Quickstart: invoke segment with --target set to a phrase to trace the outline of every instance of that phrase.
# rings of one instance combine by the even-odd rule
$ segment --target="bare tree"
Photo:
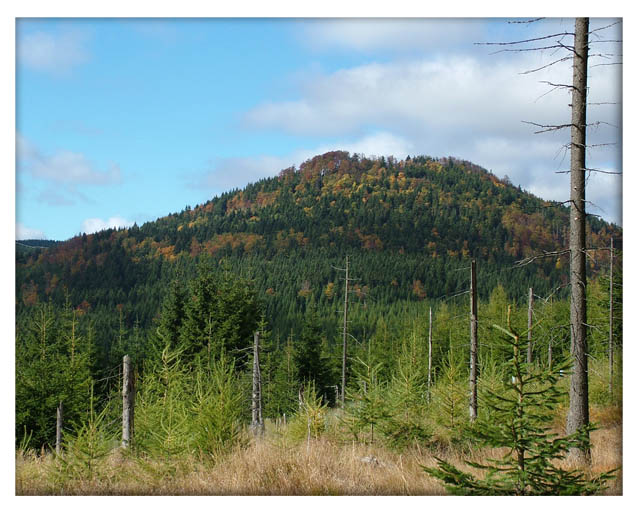
[[[562,32],[524,40],[499,43],[484,43],[503,47],[500,51],[567,51],[565,55],[535,69],[527,70],[525,74],[539,71],[562,62],[571,61],[573,65],[573,84],[544,82],[554,90],[563,89],[572,92],[570,123],[550,125],[526,121],[538,129],[537,133],[553,132],[565,129],[571,129],[569,148],[571,160],[570,169],[570,237],[568,251],[570,259],[570,276],[571,298],[570,313],[571,335],[571,354],[573,365],[570,388],[570,403],[566,426],[567,434],[573,433],[589,425],[586,293],[587,289],[586,266],[586,210],[587,202],[585,197],[586,173],[596,172],[611,173],[600,169],[588,168],[586,164],[587,149],[586,134],[588,126],[599,126],[599,122],[587,124],[587,66],[590,56],[602,58],[608,61],[597,65],[618,65],[622,62],[611,62],[611,57],[621,57],[621,55],[598,53],[589,54],[589,38],[596,33],[619,23],[620,21],[589,31],[589,18],[576,18],[574,32]],[[579,451],[574,449],[570,454],[580,462],[591,461],[588,446]],[[618,43],[622,41],[600,39],[594,42]],[[573,36],[573,45],[564,42]],[[525,264],[539,257],[544,257],[548,254],[529,259]],[[536,19],[525,21],[529,24],[540,20]]]
[[[478,360],[478,320],[477,295],[476,262],[474,258],[471,262],[470,306],[470,364],[469,381],[470,387],[469,406],[470,422],[476,421],[478,410],[477,398]]]
[[[589,18],[576,18],[573,53],[573,79],[571,129],[571,184],[570,207],[570,275],[571,297],[570,311],[571,337],[571,354],[573,365],[569,395],[570,401],[566,427],[567,433],[571,434],[589,425],[588,374],[587,343],[587,317],[586,294],[587,287],[586,270],[586,232],[585,228],[586,216],[585,188],[586,148],[587,75]],[[573,450],[572,455],[584,462],[590,460],[590,452],[587,444],[582,451]]]
[[[354,281],[359,279],[349,278],[349,258],[347,254],[346,259],[346,264],[345,268],[339,268],[332,266],[336,270],[345,272],[344,304],[343,315],[343,326],[342,330],[343,342],[342,363],[341,388],[341,395],[340,393],[341,404],[344,408],[345,399],[346,379],[347,351],[347,336],[350,335],[347,330],[348,320],[348,307],[349,281]]]
[[[262,383],[259,358],[260,342],[260,334],[257,330],[254,334],[253,361],[252,392],[252,421],[251,426],[254,436],[261,436],[264,432],[264,425],[262,413]]]

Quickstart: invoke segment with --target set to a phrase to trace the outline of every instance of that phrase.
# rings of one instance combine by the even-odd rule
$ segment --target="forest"
[[[452,158],[373,158],[337,151],[314,157],[295,168],[143,225],[79,236],[63,242],[16,242],[16,493],[27,494],[441,494],[445,491],[476,494],[617,494],[621,493],[622,339],[622,229],[590,215],[587,224],[588,272],[587,303],[593,465],[584,472],[561,460],[567,451],[588,442],[584,433],[564,437],[569,372],[568,207],[540,199],[473,163]],[[477,293],[477,417],[470,418],[470,297]],[[121,448],[125,354],[130,360],[135,391],[131,441]],[[471,290],[472,260],[478,285]]]

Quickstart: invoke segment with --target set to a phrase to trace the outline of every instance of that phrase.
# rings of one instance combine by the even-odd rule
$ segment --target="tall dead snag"
[[[346,255],[346,264],[345,268],[332,267],[337,270],[345,272],[344,304],[343,313],[343,326],[342,331],[343,341],[342,364],[342,370],[341,383],[342,387],[340,396],[341,404],[344,408],[345,399],[346,379],[347,351],[347,336],[349,335],[347,331],[348,317],[348,304],[349,282],[351,280],[356,280],[358,279],[349,278],[349,257]]]
[[[349,278],[348,274],[349,268],[349,259],[346,255],[345,280],[344,302],[343,319],[343,352],[342,356],[341,401],[343,408],[345,401],[346,375],[347,347],[347,325],[348,303],[348,286]]]
[[[122,393],[123,397],[122,428],[122,447],[125,448],[129,447],[132,438],[134,417],[134,407],[135,391],[129,354],[123,357],[123,389]]]
[[[427,393],[428,401],[430,401],[431,396],[432,374],[432,310],[430,306],[429,311],[429,321],[428,344],[428,366],[427,389]]]
[[[469,375],[470,393],[469,407],[470,419],[473,423],[477,417],[477,379],[478,375],[477,371],[478,357],[478,339],[477,335],[478,331],[477,296],[476,271],[476,261],[472,259],[471,264],[470,306],[470,371]]]
[[[528,332],[527,336],[528,340],[527,349],[527,363],[531,364],[533,360],[532,334],[533,318],[533,304],[534,300],[533,293],[533,289],[529,288],[528,313]]]
[[[262,386],[259,357],[259,345],[260,335],[257,330],[254,334],[253,372],[252,406],[252,422],[251,426],[254,436],[261,436],[264,432],[264,426],[262,414]]]
[[[588,376],[587,343],[586,270],[586,244],[585,221],[586,217],[585,186],[586,146],[587,74],[589,18],[577,18],[575,22],[573,69],[571,132],[571,163],[570,174],[571,178],[570,213],[570,267],[571,307],[570,313],[571,335],[571,356],[573,366],[569,394],[569,407],[566,426],[567,434],[571,434],[589,425]],[[582,463],[590,461],[590,449],[586,446],[581,450],[575,449],[571,450],[571,456]]]
[[[610,261],[609,284],[609,343],[608,347],[609,377],[609,392],[610,396],[613,396],[613,268],[614,254],[613,237],[610,238]]]
[[[56,427],[56,440],[55,449],[56,455],[60,455],[61,451],[62,441],[63,414],[63,404],[61,400],[57,408]]]

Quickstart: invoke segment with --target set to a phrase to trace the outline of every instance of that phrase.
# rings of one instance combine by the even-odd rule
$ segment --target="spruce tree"
[[[382,364],[371,365],[356,357],[357,366],[355,372],[356,389],[347,391],[347,399],[350,403],[345,410],[345,416],[343,420],[357,441],[359,432],[363,431],[368,435],[370,444],[374,442],[374,433],[376,426],[381,426],[391,415],[386,399],[386,386],[379,378],[379,372]]]
[[[501,458],[488,458],[486,463],[466,462],[469,466],[485,470],[485,477],[481,479],[469,474],[438,458],[438,468],[423,468],[430,475],[443,481],[450,493],[466,495],[590,495],[602,492],[615,470],[591,478],[579,469],[565,470],[557,464],[566,456],[570,449],[584,449],[588,447],[588,432],[594,429],[591,425],[571,435],[560,437],[552,431],[553,414],[562,397],[557,384],[562,371],[566,371],[571,366],[559,363],[553,370],[538,370],[526,363],[527,339],[512,328],[509,307],[507,317],[507,329],[494,325],[504,336],[503,341],[511,348],[513,355],[505,366],[506,379],[500,392],[485,391],[485,406],[491,411],[485,419],[476,421],[471,432],[480,443],[493,448],[508,448]]]

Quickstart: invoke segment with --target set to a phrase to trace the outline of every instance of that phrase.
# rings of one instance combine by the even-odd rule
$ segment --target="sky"
[[[452,156],[473,162],[545,199],[565,201],[569,195],[568,130],[537,134],[535,125],[568,124],[570,117],[570,89],[551,84],[571,84],[571,61],[544,66],[569,55],[557,48],[532,52],[497,52],[512,46],[493,46],[476,43],[520,40],[573,31],[573,18],[553,18],[531,23],[508,23],[514,19],[310,19],[23,19],[16,19],[16,239],[43,238],[62,241],[83,232],[143,223],[204,202],[225,191],[241,187],[332,149],[373,156]],[[588,139],[587,167],[605,172],[591,172],[586,190],[591,212],[622,226],[622,73],[620,44],[607,41],[622,39],[621,23],[593,33],[589,76]],[[571,37],[559,35],[536,45],[572,44]],[[591,18],[591,30],[609,26],[616,20]]]

